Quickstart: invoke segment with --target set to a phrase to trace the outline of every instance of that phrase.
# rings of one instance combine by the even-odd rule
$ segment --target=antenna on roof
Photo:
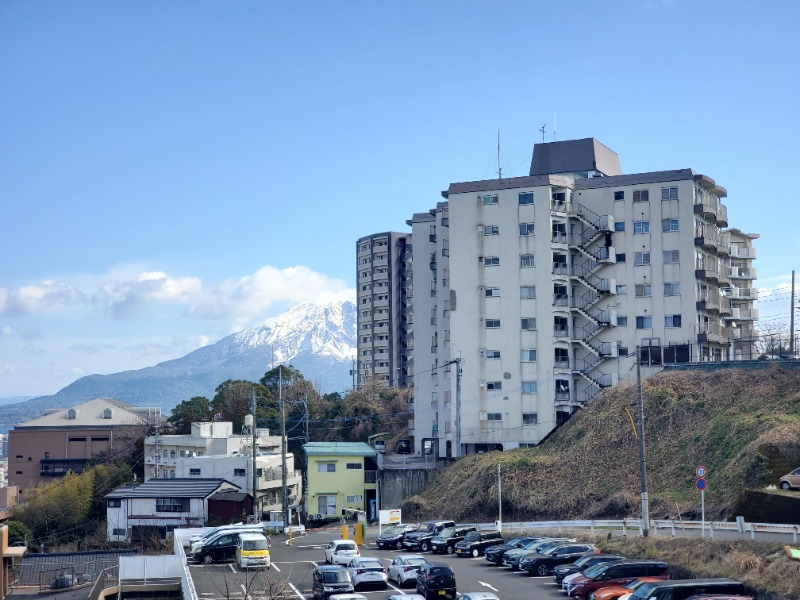
[[[497,155],[498,175],[498,179],[502,179],[502,169],[500,159],[500,131],[498,127],[497,142]]]
[[[553,136],[553,141],[557,140],[556,139],[556,134],[557,130],[556,125],[557,121],[556,120],[556,111],[554,111],[554,117]]]
[[[538,130],[542,133],[542,143],[545,143],[546,123]]]

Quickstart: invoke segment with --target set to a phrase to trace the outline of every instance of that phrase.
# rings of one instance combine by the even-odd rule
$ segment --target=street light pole
[[[645,446],[644,419],[641,373],[641,348],[637,346],[636,358],[637,386],[637,401],[639,429],[638,441],[639,445],[640,471],[641,486],[642,520],[641,529],[643,537],[649,537],[649,514],[646,469]]]

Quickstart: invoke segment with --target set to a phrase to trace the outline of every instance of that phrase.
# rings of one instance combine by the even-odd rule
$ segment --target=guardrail
[[[183,545],[183,540],[173,535],[174,555],[181,557],[183,564],[183,570],[181,574],[181,587],[183,600],[200,600],[194,584],[189,568],[185,551]]]

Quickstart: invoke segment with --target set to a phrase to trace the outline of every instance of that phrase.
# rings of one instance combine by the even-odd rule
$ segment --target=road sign
[[[707,472],[705,467],[703,466],[698,466],[696,470],[696,474],[698,478],[703,478],[705,477]]]
[[[696,486],[698,490],[702,491],[706,489],[706,480],[702,478],[699,478],[696,482]]]

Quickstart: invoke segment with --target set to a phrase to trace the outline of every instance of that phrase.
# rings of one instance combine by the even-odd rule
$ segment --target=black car
[[[320,565],[314,568],[313,579],[313,595],[315,599],[326,600],[331,595],[335,594],[354,593],[354,586],[351,577],[348,571],[345,567],[338,565]]]
[[[388,528],[383,532],[382,532],[377,541],[378,547],[382,549],[396,549],[401,546],[406,533],[417,530],[419,526],[418,524],[409,524],[405,525],[396,525]]]
[[[421,551],[424,552],[431,550],[431,539],[446,527],[455,527],[455,522],[451,520],[438,520],[436,521],[427,521],[420,524],[418,530],[407,533],[404,538],[402,544],[404,549]]]
[[[466,535],[476,530],[476,526],[457,526],[453,527],[446,527],[438,534],[431,539],[431,551],[434,553],[444,553],[451,554],[454,552],[456,544],[465,538]]]
[[[511,549],[519,548],[530,542],[539,538],[531,536],[520,537],[514,538],[505,543],[501,543],[497,545],[491,546],[484,551],[484,558],[490,562],[499,565],[502,563],[502,559],[505,552]]]
[[[411,454],[411,443],[409,439],[402,439],[397,442],[396,447],[396,454]]]
[[[605,562],[615,562],[627,558],[621,555],[607,554],[586,554],[573,563],[564,564],[556,566],[553,570],[553,578],[555,583],[560,584],[565,577],[574,573],[583,571],[588,568],[597,564]]]
[[[550,574],[555,566],[565,564],[572,563],[579,558],[588,553],[599,554],[599,550],[593,544],[583,543],[566,543],[553,546],[544,550],[540,553],[531,554],[522,558],[519,564],[520,569],[539,576],[545,576]]]
[[[235,558],[236,552],[236,548],[240,531],[225,531],[213,537],[197,549],[193,554],[194,560],[208,564],[224,560],[231,560]]]
[[[474,531],[467,534],[463,540],[455,544],[455,552],[458,557],[470,556],[474,557],[478,557],[488,548],[494,546],[503,541],[499,531],[484,531]]]
[[[442,563],[428,563],[421,565],[417,573],[416,590],[418,594],[422,595],[428,600],[432,598],[445,598],[449,600],[455,600],[456,596],[456,582],[454,573],[452,569],[449,565]]]

